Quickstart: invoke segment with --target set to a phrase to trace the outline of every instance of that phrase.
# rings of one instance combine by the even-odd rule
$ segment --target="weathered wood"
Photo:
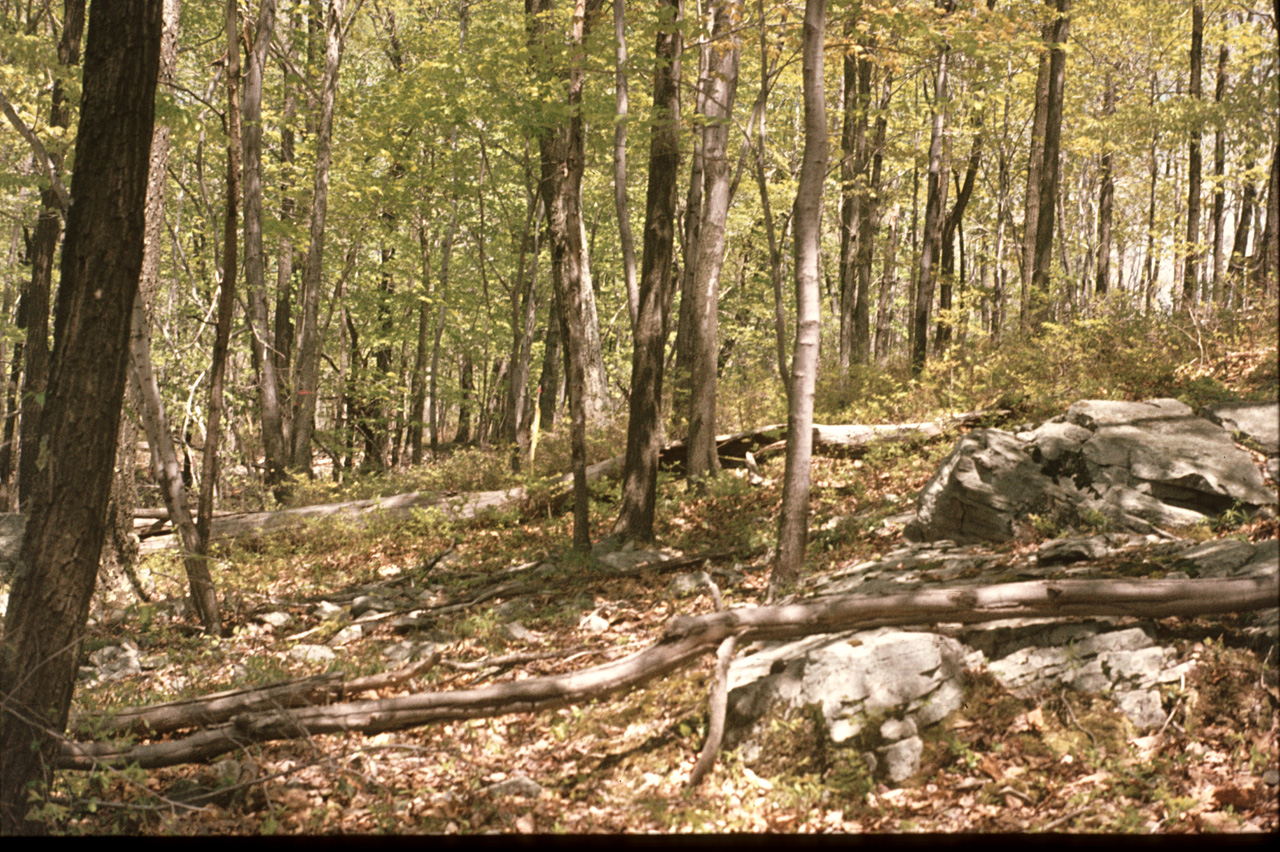
[[[970,623],[1020,617],[1124,616],[1156,618],[1215,614],[1273,608],[1280,596],[1280,577],[1275,573],[1246,578],[1033,581],[954,589],[925,590],[888,596],[845,595],[778,606],[741,608],[699,616],[678,616],[669,621],[660,641],[633,655],[584,670],[466,690],[420,693],[390,698],[240,713],[222,724],[174,741],[129,746],[110,742],[64,742],[56,764],[65,769],[88,769],[102,762],[134,763],[150,768],[208,759],[254,743],[320,734],[358,731],[371,734],[448,721],[550,710],[634,688],[681,668],[735,636],[739,645],[759,640],[777,640],[877,626]]]

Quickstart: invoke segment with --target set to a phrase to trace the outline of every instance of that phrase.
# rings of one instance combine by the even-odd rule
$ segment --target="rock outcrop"
[[[1144,402],[1086,401],[1074,403],[1066,413],[1035,428],[1015,433],[997,429],[977,429],[962,438],[918,497],[917,515],[903,533],[915,541],[998,542],[1014,538],[1022,527],[1037,517],[1057,528],[1091,526],[1146,534],[1160,528],[1193,524],[1233,508],[1252,511],[1277,505],[1276,487],[1267,484],[1249,452],[1232,441],[1232,433],[1171,398]],[[1213,415],[1237,431],[1253,430],[1267,449],[1268,422],[1280,417],[1278,404],[1218,406]]]

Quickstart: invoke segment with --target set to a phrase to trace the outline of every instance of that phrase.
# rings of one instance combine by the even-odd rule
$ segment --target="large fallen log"
[[[725,639],[735,636],[740,646],[752,641],[790,639],[808,635],[874,627],[978,622],[1018,617],[1117,616],[1158,618],[1238,612],[1276,607],[1280,593],[1280,575],[1273,571],[1264,576],[1224,579],[1105,579],[1019,582],[987,586],[918,591],[888,596],[846,595],[769,607],[746,607],[699,616],[677,616],[669,621],[661,640],[634,655],[580,671],[504,683],[476,689],[412,694],[391,698],[246,712],[177,740],[135,745],[106,742],[64,742],[56,763],[63,769],[88,769],[100,763],[136,764],[148,768],[205,760],[256,743],[321,734],[356,732],[374,734],[448,721],[549,710],[599,698],[645,684],[716,650]],[[197,701],[188,706],[193,727],[201,718]]]

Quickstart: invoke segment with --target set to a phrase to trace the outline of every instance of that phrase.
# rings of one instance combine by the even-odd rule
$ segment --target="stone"
[[[300,662],[332,662],[336,660],[336,654],[332,648],[323,645],[305,644],[300,644],[289,650],[288,654],[290,658]]]
[[[502,636],[509,641],[518,642],[530,642],[536,640],[536,635],[518,621],[514,621],[500,626],[499,631]]]
[[[340,646],[361,639],[364,634],[362,626],[358,625],[350,625],[338,631],[328,642],[332,646]]]
[[[377,596],[364,595],[356,597],[352,602],[351,609],[352,617],[357,618],[371,612],[389,612],[395,609],[395,605]]]
[[[710,585],[711,579],[706,571],[676,574],[669,583],[667,591],[670,596],[677,598],[689,597],[697,593],[705,586]]]
[[[836,744],[847,742],[861,732],[870,718],[892,716],[899,722],[887,730],[909,736],[958,709],[963,700],[963,670],[979,663],[980,658],[951,638],[928,633],[883,628],[852,633],[809,637],[793,642],[768,645],[731,663],[729,674],[729,693],[725,747],[751,743],[756,724],[779,704],[795,707],[818,704],[829,739]]]
[[[536,798],[541,795],[542,787],[531,779],[523,775],[516,775],[510,778],[500,781],[482,788],[481,792],[495,797],[500,796],[514,796],[526,798]]]
[[[274,612],[262,613],[255,616],[255,620],[269,625],[274,628],[282,628],[288,626],[293,620],[292,616],[288,613],[278,611]]]
[[[314,616],[322,620],[329,620],[343,613],[343,608],[329,601],[321,601],[313,608],[312,613]]]
[[[892,783],[901,783],[919,770],[921,757],[923,752],[923,743],[919,736],[913,736],[877,749],[877,754],[885,775]]]
[[[1118,691],[1113,697],[1117,707],[1133,724],[1140,731],[1158,728],[1164,723],[1166,717],[1158,691],[1153,689]]]
[[[593,612],[586,615],[581,618],[579,624],[579,629],[591,633],[599,633],[605,631],[609,626],[609,622],[597,613]]]
[[[1239,433],[1257,445],[1263,452],[1272,457],[1280,455],[1280,402],[1228,402],[1207,406],[1204,417],[1234,433]]]
[[[1275,489],[1268,487],[1249,453],[1238,446],[1223,427],[1198,416],[1178,400],[1159,399],[1142,402],[1087,400],[1074,403],[1065,414],[1017,435],[997,429],[977,429],[963,436],[918,496],[916,517],[903,531],[910,541],[1002,542],[1013,538],[1034,513],[1060,529],[1104,520],[1114,529],[1149,534],[1160,528],[1191,525],[1235,507],[1264,512],[1278,504]],[[1051,562],[1090,558],[1100,545],[1057,545],[1047,554]]]
[[[1054,539],[1040,545],[1037,552],[1037,564],[1042,565],[1065,564],[1086,560],[1100,559],[1113,551],[1106,537],[1100,535],[1091,537]]]
[[[917,732],[917,725],[910,719],[888,719],[880,726],[880,735],[887,742],[892,742],[916,736]]]

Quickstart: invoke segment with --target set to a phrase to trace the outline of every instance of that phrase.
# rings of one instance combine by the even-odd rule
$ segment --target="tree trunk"
[[[264,481],[267,486],[274,489],[283,481],[288,463],[288,455],[284,437],[277,369],[279,365],[270,328],[265,280],[262,222],[262,96],[264,65],[275,28],[276,0],[262,0],[254,40],[248,53],[244,77],[243,123],[244,269],[246,290],[250,307],[251,344],[254,363],[257,370],[258,398],[265,466]]]
[[[1034,114],[1030,142],[1025,202],[1023,238],[1023,261],[1020,268],[1021,273],[1020,326],[1024,334],[1031,330],[1033,316],[1039,308],[1033,304],[1036,297],[1031,288],[1035,263],[1035,249],[1040,207],[1040,198],[1044,158],[1044,145],[1049,107],[1050,58],[1047,52],[1040,55],[1035,93]],[[1049,39],[1053,28],[1050,24],[1043,34],[1045,40]]]
[[[1181,299],[1184,309],[1190,310],[1196,301],[1199,260],[1199,236],[1202,172],[1202,129],[1201,120],[1198,114],[1193,118],[1189,132],[1188,181],[1188,198],[1185,253],[1183,259],[1183,271]],[[1189,93],[1197,110],[1202,96],[1202,70],[1204,13],[1202,0],[1194,0],[1192,11],[1192,26],[1190,52],[1190,78]]]
[[[317,131],[317,150],[310,223],[310,240],[301,288],[302,316],[298,336],[297,357],[293,382],[294,392],[291,462],[294,470],[311,475],[311,444],[315,428],[320,352],[318,317],[322,278],[329,174],[332,156],[332,127],[343,44],[342,20],[346,0],[328,0],[325,22],[325,62],[321,93],[320,116]]]
[[[31,267],[31,278],[23,299],[27,333],[23,352],[24,356],[18,480],[19,507],[26,507],[45,465],[39,445],[40,436],[44,433],[41,422],[50,370],[50,355],[48,347],[49,328],[48,324],[52,290],[52,274],[62,230],[62,218],[67,213],[57,192],[50,188],[41,191],[42,208],[28,254]],[[59,65],[66,70],[78,63],[85,16],[85,0],[65,0],[63,29],[57,51]],[[65,129],[70,126],[72,107],[65,97],[64,74],[58,73],[53,82],[49,126]],[[50,156],[55,177],[62,163],[60,153]]]
[[[682,48],[680,0],[663,0],[658,15],[663,24],[656,37],[648,185],[639,300],[633,330],[633,352],[626,457],[620,508],[613,532],[625,540],[652,541],[658,464],[662,436],[661,403],[668,321],[674,290],[673,264],[679,159],[679,90]]]
[[[1042,167],[1041,167],[1031,284],[1032,311],[1031,315],[1032,329],[1037,330],[1047,318],[1050,305],[1050,272],[1052,257],[1055,206],[1059,195],[1059,162],[1066,54],[1065,47],[1068,36],[1070,4],[1071,0],[1045,0],[1047,6],[1056,3],[1056,17],[1050,29],[1049,73]]]
[[[703,200],[690,305],[692,353],[689,410],[689,458],[686,473],[692,479],[714,475],[720,470],[715,446],[718,357],[719,353],[718,324],[719,281],[723,265],[731,178],[728,156],[728,140],[738,74],[740,40],[735,31],[741,20],[741,0],[715,0],[710,11],[714,18],[708,76],[699,83],[705,86],[705,123],[702,128]]]
[[[778,548],[769,583],[771,592],[786,588],[797,580],[807,545],[814,394],[819,359],[820,325],[820,244],[823,187],[828,159],[828,146],[823,67],[823,42],[826,14],[826,0],[806,0],[803,25],[802,66],[804,110],[804,147],[793,217],[795,224],[795,273],[797,304],[797,330],[793,357],[784,484],[778,530]]]
[[[1255,249],[1253,264],[1253,284],[1258,294],[1264,298],[1274,298],[1277,291],[1277,277],[1280,260],[1277,256],[1280,251],[1280,142],[1273,145],[1266,203],[1266,222]]]
[[[417,335],[414,364],[410,379],[409,433],[408,437],[411,464],[417,466],[423,462],[423,435],[426,415],[427,397],[427,371],[430,358],[431,338],[431,303],[429,285],[432,278],[430,257],[431,239],[425,218],[420,218],[417,227],[422,268],[421,285],[425,292],[418,296],[417,315]]]
[[[1226,258],[1224,252],[1225,210],[1225,184],[1224,180],[1226,156],[1225,131],[1225,121],[1220,120],[1215,131],[1213,181],[1214,186],[1212,216],[1213,236],[1213,262],[1211,290],[1208,297],[1214,304],[1221,304],[1224,294],[1223,290],[1226,271]],[[1225,93],[1227,82],[1228,47],[1223,43],[1219,51],[1215,84],[1215,105],[1220,109]]]
[[[0,656],[0,687],[7,707],[0,731],[0,831],[7,835],[43,832],[44,825],[26,818],[30,791],[43,798],[50,780],[58,736],[65,728],[104,534],[103,519],[110,486],[126,372],[130,309],[138,287],[145,231],[144,211],[162,23],[160,0],[119,0],[94,4],[88,30],[73,183],[57,306],[57,339],[52,359],[42,440],[48,443],[47,463],[36,483],[22,547],[21,565],[12,587]]]
[[[924,231],[921,244],[916,286],[916,300],[913,321],[914,331],[912,341],[911,364],[912,375],[917,376],[923,371],[927,357],[928,329],[935,284],[934,264],[940,244],[941,228],[947,192],[947,178],[943,163],[943,143],[947,97],[949,45],[944,42],[939,51],[936,71],[930,142]],[[936,0],[936,6],[945,16],[954,11],[955,0]]]
[[[627,191],[626,146],[629,111],[628,92],[625,0],[613,0],[616,49],[616,108],[614,134],[614,198],[619,230],[619,237],[623,258],[623,268],[628,310],[633,330],[638,321],[639,298],[634,243],[630,224]]]
[[[543,129],[539,137],[542,179],[541,188],[548,215],[548,232],[552,261],[552,276],[556,287],[568,352],[568,393],[571,423],[570,434],[574,487],[574,549],[584,550],[590,548],[589,495],[586,478],[586,427],[592,413],[597,413],[603,388],[595,386],[595,362],[600,359],[599,340],[586,254],[581,185],[585,167],[582,103],[586,75],[580,57],[591,18],[600,6],[600,0],[575,0],[568,36],[577,59],[573,60],[563,77],[570,114],[566,121]],[[526,0],[531,40],[535,43],[552,38],[546,20],[535,15],[551,10],[552,0]]]
[[[1098,244],[1097,271],[1095,281],[1095,294],[1100,297],[1105,297],[1109,290],[1110,264],[1112,249],[1112,227],[1114,195],[1113,155],[1108,130],[1104,130],[1104,145],[1100,167],[1101,174],[1098,207]],[[1106,72],[1102,121],[1109,124],[1115,112],[1116,87],[1113,68]]]

